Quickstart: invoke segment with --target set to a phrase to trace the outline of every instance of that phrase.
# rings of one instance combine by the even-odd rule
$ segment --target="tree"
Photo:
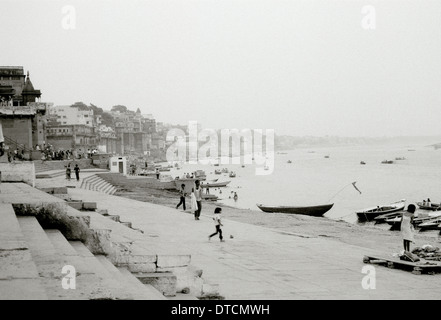
[[[115,112],[118,111],[122,113],[126,112],[128,110],[126,106],[120,105],[116,105],[112,107],[111,110],[111,111]]]

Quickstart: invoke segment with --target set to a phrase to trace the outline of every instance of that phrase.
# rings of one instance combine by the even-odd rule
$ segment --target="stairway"
[[[80,188],[84,188],[82,189],[97,191],[112,195],[117,191],[116,187],[96,175],[92,175],[83,179],[81,183]]]
[[[21,246],[28,248],[19,250],[31,255],[25,262],[26,268],[33,272],[35,285],[30,287],[25,283],[14,282],[13,280],[0,280],[0,297],[4,298],[19,299],[80,300],[162,300],[167,298],[152,286],[143,284],[131,273],[125,268],[117,268],[104,256],[95,256],[79,241],[68,241],[58,229],[43,229],[35,217],[31,216],[14,216],[21,232],[23,242]],[[75,270],[75,289],[69,288],[63,288],[63,284],[69,283],[67,277],[74,276],[68,272],[62,273],[64,266],[72,266]],[[5,288],[12,287],[8,290],[17,293],[14,295],[5,294]],[[7,216],[12,219],[13,207]],[[1,266],[5,261],[0,255]],[[28,276],[24,280],[29,281]],[[69,284],[73,284],[72,279]]]

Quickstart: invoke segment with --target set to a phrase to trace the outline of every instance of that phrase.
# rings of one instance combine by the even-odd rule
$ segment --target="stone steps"
[[[116,192],[117,189],[111,184],[96,175],[91,175],[91,176],[84,178],[81,183],[80,188],[101,192],[112,195]]]
[[[11,204],[0,203],[0,218],[2,222],[0,224],[0,300],[47,300],[48,297],[38,273],[37,267],[32,258],[29,247],[23,234],[13,208]]]

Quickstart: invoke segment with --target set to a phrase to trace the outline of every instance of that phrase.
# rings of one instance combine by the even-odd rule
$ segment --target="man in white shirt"
[[[196,179],[195,184],[195,189],[194,193],[196,198],[196,203],[197,201],[198,208],[195,212],[195,220],[199,220],[200,212],[201,214],[202,204],[202,189],[200,185],[200,181]]]

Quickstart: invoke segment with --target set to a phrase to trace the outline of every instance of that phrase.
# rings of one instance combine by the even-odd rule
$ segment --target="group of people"
[[[202,188],[199,180],[195,180],[195,187],[191,189],[190,200],[191,210],[194,214],[195,220],[200,220],[200,216],[202,208]],[[221,219],[221,207],[215,208],[213,220],[215,221],[216,232],[212,234],[208,237],[209,241],[215,235],[219,234],[219,238],[221,242],[224,242],[221,228],[222,224]],[[186,185],[181,183],[180,196],[180,202],[177,204],[176,209],[183,205],[184,212],[186,209],[186,204],[185,202],[187,194],[186,189]]]
[[[69,182],[71,180],[71,176],[72,170],[70,165],[69,163],[66,167],[66,178]],[[79,164],[75,164],[74,170],[76,178],[77,182],[78,181],[80,180],[79,173],[80,173],[80,169],[78,165]]]

